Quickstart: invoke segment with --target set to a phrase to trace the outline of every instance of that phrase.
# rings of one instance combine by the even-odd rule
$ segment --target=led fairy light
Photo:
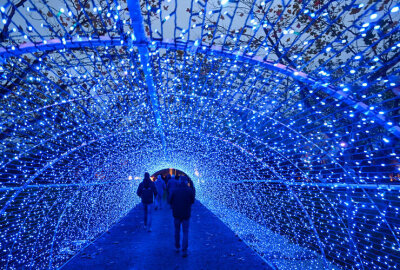
[[[400,45],[398,32],[399,7],[393,3],[352,3],[344,7],[333,2],[315,3],[308,0],[298,7],[296,1],[257,1],[245,3],[240,1],[171,1],[142,9],[143,35],[132,27],[128,3],[102,1],[79,8],[67,1],[60,5],[37,0],[19,8],[9,0],[0,7],[3,32],[0,38],[0,73],[2,88],[0,99],[0,145],[2,159],[0,165],[1,237],[0,264],[11,268],[57,268],[136,205],[139,201],[133,194],[144,171],[154,172],[171,167],[184,171],[195,180],[199,199],[260,255],[281,269],[333,268],[378,269],[395,268],[400,251],[398,231],[400,170],[398,106],[399,93],[397,56]],[[147,53],[137,46],[143,40],[148,42]],[[159,106],[159,114],[154,113],[156,100]],[[160,128],[165,130],[164,147]],[[156,90],[149,97],[150,85]],[[50,256],[39,256],[44,249]],[[174,155],[162,155],[165,150]],[[182,10],[173,12],[178,5]]]

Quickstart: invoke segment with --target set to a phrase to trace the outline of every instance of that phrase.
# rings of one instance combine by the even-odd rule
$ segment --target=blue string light
[[[400,256],[399,226],[400,190],[399,63],[400,59],[399,8],[398,3],[384,1],[340,3],[336,1],[294,1],[170,0],[154,3],[148,0],[108,1],[6,1],[0,8],[0,155],[0,269],[57,268],[114,224],[139,202],[133,192],[145,171],[154,172],[167,168],[177,168],[191,176],[197,187],[199,199],[272,266],[282,269],[397,269]]]

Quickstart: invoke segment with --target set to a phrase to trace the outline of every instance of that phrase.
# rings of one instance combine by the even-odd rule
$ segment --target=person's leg
[[[148,215],[147,219],[148,231],[151,231],[152,220],[152,216],[153,204],[151,203],[152,204],[148,204]]]
[[[181,220],[176,218],[174,218],[175,235],[175,248],[178,249],[180,248],[180,228]]]
[[[185,219],[183,220],[182,221],[182,229],[183,233],[182,246],[183,255],[187,255],[188,243],[188,237],[189,223],[189,219]]]
[[[147,227],[147,223],[148,219],[147,221],[148,213],[148,205],[143,203],[144,213],[144,226]]]
[[[162,209],[162,194],[159,194],[158,197],[158,205],[159,209]]]
[[[168,200],[171,198],[169,197],[171,194],[171,190],[166,191],[168,192],[167,197],[167,201],[171,210],[172,208],[172,203],[171,205],[169,201]]]

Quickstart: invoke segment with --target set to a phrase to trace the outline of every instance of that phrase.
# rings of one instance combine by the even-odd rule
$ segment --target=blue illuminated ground
[[[208,210],[197,201],[193,207],[189,233],[189,256],[185,259],[175,252],[173,243],[173,221],[170,208],[165,208],[161,211],[155,211],[153,217],[153,231],[149,233],[144,231],[143,226],[141,205],[135,208],[116,225],[89,246],[74,257],[62,268],[63,270],[84,269],[181,269],[191,270],[208,269],[273,269],[235,235],[230,229]]]

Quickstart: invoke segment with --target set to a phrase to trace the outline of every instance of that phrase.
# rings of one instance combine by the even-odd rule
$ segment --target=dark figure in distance
[[[160,209],[162,209],[162,201],[165,188],[166,190],[166,185],[161,175],[158,175],[156,182],[155,180],[155,184],[157,191],[157,193],[155,205],[155,210]]]
[[[178,183],[178,181],[175,177],[175,175],[172,175],[170,179],[168,181],[167,186],[167,190],[170,195],[172,191],[175,188]]]
[[[168,199],[172,193],[172,191],[176,186],[178,184],[178,180],[175,177],[175,175],[172,175],[169,179],[167,185],[167,187]],[[169,204],[169,199],[168,202]],[[172,206],[171,207],[172,209]]]
[[[150,176],[148,172],[146,172],[144,176],[144,180],[140,183],[138,187],[137,194],[141,199],[144,209],[144,222],[145,230],[146,228],[149,232],[151,231],[152,215],[154,197],[157,195],[157,191],[154,183],[151,181]]]
[[[185,257],[189,254],[187,253],[188,245],[188,237],[189,221],[191,214],[191,207],[194,202],[195,198],[195,194],[193,188],[188,186],[188,180],[186,176],[181,176],[178,183],[176,185],[171,191],[169,198],[169,202],[171,205],[174,219],[175,235],[175,247],[177,252],[179,252],[180,246],[180,232],[181,226],[183,231],[182,244],[182,256]]]
[[[196,195],[196,192],[193,181],[189,178],[187,178],[188,184],[189,187],[193,189],[194,195]]]

